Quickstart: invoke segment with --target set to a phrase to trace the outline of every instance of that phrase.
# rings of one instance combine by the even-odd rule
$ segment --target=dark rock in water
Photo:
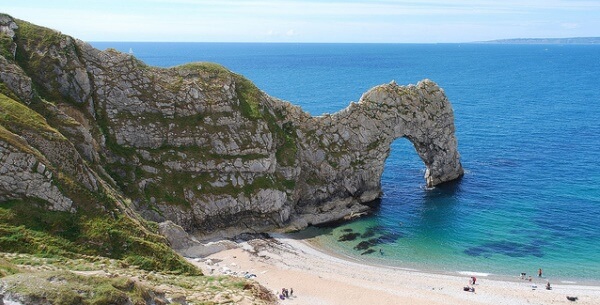
[[[378,238],[377,244],[389,244],[394,243],[403,236],[399,233],[395,232],[393,233],[386,233]]]
[[[361,255],[365,255],[370,254],[375,252],[376,251],[372,249],[368,249],[368,250],[362,253],[361,254]]]
[[[487,257],[493,254],[500,254],[505,255],[511,257],[523,257],[530,256],[541,257],[545,256],[539,244],[524,244],[515,242],[507,241],[498,241],[500,242],[487,243],[483,245],[469,248],[463,251],[464,253],[470,256],[479,256],[483,255]]]
[[[353,229],[349,228],[345,228],[347,229],[344,229],[341,231],[346,232],[353,232]]]
[[[367,228],[367,229],[361,236],[361,238],[369,238],[375,236],[376,233],[375,228],[371,227],[372,228]]]
[[[350,241],[354,240],[360,236],[360,234],[358,233],[349,233],[341,235],[338,239],[338,241]]]
[[[366,241],[372,246],[378,245],[380,242],[379,243],[379,238],[373,238]]]
[[[363,241],[354,247],[355,250],[364,250],[369,249],[372,245],[373,244],[368,241]]]
[[[380,244],[386,244],[395,242],[399,237],[399,235],[395,234],[386,234],[379,237],[369,239],[365,241],[360,242],[357,246],[354,247],[355,250],[364,250]]]

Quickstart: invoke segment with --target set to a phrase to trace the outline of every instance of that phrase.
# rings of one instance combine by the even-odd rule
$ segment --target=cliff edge
[[[109,49],[101,51],[80,40],[0,14],[0,94],[6,105],[27,113],[43,124],[32,127],[31,122],[15,123],[7,106],[0,107],[0,200],[34,199],[49,209],[73,213],[87,202],[65,187],[65,180],[93,194],[109,189],[131,201],[131,207],[145,218],[156,222],[171,221],[188,231],[207,236],[216,234],[229,235],[283,228],[298,228],[334,220],[369,209],[363,204],[381,197],[381,174],[393,140],[404,136],[410,140],[427,168],[425,178],[427,185],[432,186],[461,177],[463,173],[457,149],[452,108],[442,89],[428,79],[414,85],[402,86],[392,83],[375,87],[364,94],[359,101],[335,114],[313,117],[292,104],[267,95],[242,76],[211,63],[193,63],[166,69],[148,66],[133,56]]]

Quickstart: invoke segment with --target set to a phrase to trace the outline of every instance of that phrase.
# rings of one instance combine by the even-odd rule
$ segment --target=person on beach
[[[291,289],[290,287],[289,295],[292,296],[293,296],[293,292],[294,292],[292,287]]]
[[[551,286],[550,282],[547,282],[546,287],[547,290],[551,290],[552,289]]]
[[[538,273],[538,277],[542,277],[542,268],[539,268]]]
[[[475,285],[476,281],[476,277],[474,276],[472,276],[471,279],[471,284],[474,285]]]

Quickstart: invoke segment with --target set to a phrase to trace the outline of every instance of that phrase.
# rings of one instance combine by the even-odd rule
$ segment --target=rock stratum
[[[75,213],[89,205],[99,205],[96,194],[110,194],[125,204],[120,212],[141,215],[146,219],[157,222],[171,221],[186,230],[204,236],[257,232],[279,228],[298,228],[339,219],[369,209],[365,204],[381,197],[381,175],[393,140],[404,137],[411,141],[426,167],[425,178],[428,187],[459,178],[463,173],[458,154],[452,107],[443,90],[430,80],[423,80],[416,85],[400,86],[393,82],[375,87],[363,94],[359,101],[334,114],[312,117],[297,106],[267,95],[242,76],[210,63],[193,63],[166,69],[148,66],[133,56],[110,49],[101,51],[80,40],[0,14],[0,201],[32,200],[47,210]]]

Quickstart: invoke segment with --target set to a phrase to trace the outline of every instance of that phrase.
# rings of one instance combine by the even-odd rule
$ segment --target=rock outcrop
[[[246,231],[261,231],[276,228],[297,228],[338,219],[369,209],[365,204],[381,196],[380,178],[392,141],[403,136],[410,140],[427,168],[425,178],[427,185],[432,186],[460,177],[462,173],[454,130],[452,108],[442,89],[428,79],[414,85],[402,86],[392,83],[375,87],[363,95],[360,101],[335,114],[313,117],[290,103],[268,96],[246,79],[215,64],[196,63],[165,69],[149,67],[131,55],[111,50],[100,51],[79,40],[2,15],[0,19],[3,49],[0,58],[0,91],[6,98],[16,101],[44,115],[48,123],[68,141],[63,154],[57,154],[36,137],[21,135],[32,148],[48,160],[51,174],[25,165],[23,171],[40,173],[30,179],[51,189],[49,179],[64,172],[78,180],[91,192],[105,186],[114,188],[131,199],[139,213],[148,219],[160,222],[169,220],[191,233],[230,235]],[[0,199],[17,196],[14,189],[0,184]],[[50,200],[26,190],[20,195]],[[64,206],[70,199],[65,194],[62,203],[53,205]],[[18,135],[18,127],[10,130]],[[60,156],[69,156],[68,163]]]

